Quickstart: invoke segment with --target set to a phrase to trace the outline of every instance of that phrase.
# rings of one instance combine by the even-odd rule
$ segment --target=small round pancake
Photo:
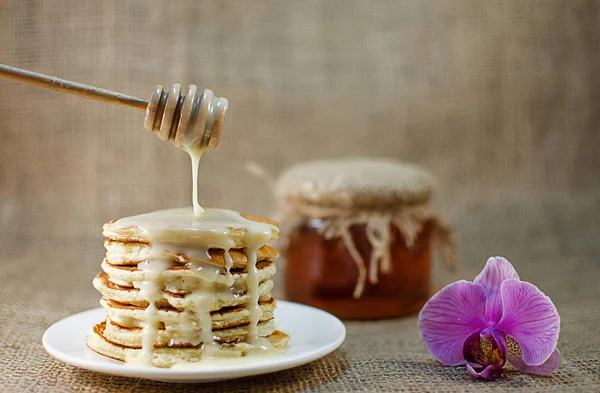
[[[197,228],[190,228],[189,224],[194,218],[193,211],[187,207],[182,209],[173,209],[151,212],[110,221],[103,226],[103,236],[112,240],[152,243],[152,237],[147,229],[147,225],[152,225],[156,236],[159,232],[161,238],[176,238],[185,239],[179,243],[210,248],[211,244],[205,244],[210,238],[209,231],[198,232]],[[243,248],[248,246],[248,234],[247,223],[240,222],[247,220],[251,222],[265,224],[261,226],[270,228],[271,233],[268,241],[277,240],[279,236],[278,223],[270,219],[257,216],[248,215],[225,209],[204,209],[208,211],[222,212],[228,217],[236,218],[231,222],[240,219],[239,227],[233,226],[228,227],[228,238],[232,243],[233,248]],[[167,226],[167,219],[171,225]]]
[[[253,215],[242,213],[241,216],[249,220],[257,222],[265,223],[273,226],[279,228],[280,224],[277,221],[264,217]]]
[[[114,322],[124,327],[141,327],[146,317],[144,308],[120,303],[111,300],[106,298],[101,298],[100,303],[105,309],[109,318]],[[220,329],[242,325],[250,323],[250,313],[244,306],[236,306],[218,310],[211,313],[213,329]],[[158,321],[162,322],[167,326],[173,326],[174,328],[183,323],[187,323],[183,312],[173,308],[159,308],[157,311],[158,317]],[[258,321],[262,322],[273,319],[276,303],[274,299],[258,302],[262,310],[262,315]]]
[[[139,361],[141,354],[141,349],[130,348],[112,343],[104,337],[106,321],[96,325],[88,336],[86,342],[89,348],[102,355],[118,360],[129,362]],[[155,348],[153,354],[151,361],[154,366],[159,367],[167,368],[182,362],[197,362],[202,360],[203,352],[202,345],[197,347],[181,348],[164,347],[160,348]],[[220,354],[224,356],[245,356],[250,352],[251,348],[250,344],[243,342],[237,343],[229,343],[221,345],[221,349]],[[289,341],[289,336],[282,332],[276,330],[273,333],[266,337],[275,348],[282,349],[288,345]]]
[[[106,251],[106,258],[112,265],[135,265],[140,262],[152,259],[172,259],[177,262],[182,263],[186,263],[193,260],[197,260],[223,267],[227,267],[227,262],[225,256],[225,251],[220,249],[205,249],[197,247],[182,247],[176,244],[159,247],[154,247],[148,243],[138,242],[127,242],[111,240],[106,240],[104,244]],[[245,268],[247,264],[247,256],[243,249],[230,249],[229,253],[232,263],[232,268]],[[258,249],[257,254],[257,261],[263,261],[268,260],[273,261],[279,257],[278,251],[272,247],[266,245]]]
[[[133,348],[142,348],[142,328],[125,328],[107,319],[104,334],[105,339],[115,344]],[[202,344],[199,329],[190,342],[188,338],[182,339],[177,329],[169,328],[158,329],[157,340],[155,344],[155,348],[166,347],[193,347]],[[213,330],[213,334],[216,341],[220,343],[228,343],[240,341],[244,341],[249,331],[249,325],[242,325],[229,328]],[[274,320],[269,320],[258,324],[258,335],[264,337],[272,334],[275,330],[275,325]]]
[[[87,346],[94,351],[100,354],[111,358],[129,363],[139,361],[141,356],[141,350],[130,348],[112,343],[105,339],[103,335],[106,325],[105,321],[96,325],[86,339]],[[182,362],[196,362],[201,361],[204,352],[202,346],[197,347],[183,348],[155,348],[151,360],[152,364],[157,367],[168,368],[175,364]]]
[[[103,272],[94,277],[93,285],[104,297],[120,303],[133,305],[145,308],[150,303],[144,299],[138,288],[132,286],[128,287],[118,285],[111,281],[107,273]],[[210,311],[216,311],[225,307],[231,307],[245,304],[250,298],[245,288],[241,287],[233,292],[228,286],[215,289],[213,304]],[[161,299],[155,303],[157,307],[172,307],[183,310],[186,306],[185,297],[188,293],[176,293],[163,290]],[[272,298],[271,291],[273,288],[273,282],[270,278],[259,284],[259,300],[266,301]]]
[[[214,282],[217,286],[221,285],[230,286],[231,282],[224,269],[210,265],[213,272],[200,271],[173,263],[171,267],[161,273],[158,278],[163,281],[167,290],[172,292],[181,293],[189,293],[196,289],[199,285],[203,285],[207,277],[215,280]],[[117,279],[119,284],[126,287],[128,282],[135,287],[141,282],[146,280],[146,274],[143,270],[139,270],[137,266],[126,266],[112,265],[105,258],[100,266],[111,279]],[[273,278],[276,272],[276,268],[273,262],[264,261],[256,264],[260,282]],[[231,270],[234,286],[243,286],[247,278],[247,273],[236,269]]]

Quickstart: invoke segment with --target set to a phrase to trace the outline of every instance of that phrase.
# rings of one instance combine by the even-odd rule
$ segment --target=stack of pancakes
[[[276,348],[287,346],[290,337],[275,329],[274,312],[276,304],[271,295],[276,270],[274,261],[279,255],[277,250],[265,244],[256,249],[256,263],[248,248],[247,230],[230,227],[233,248],[228,249],[204,248],[195,244],[170,243],[167,235],[161,242],[152,242],[145,228],[137,226],[120,226],[114,221],[104,225],[106,256],[102,263],[103,272],[94,277],[93,285],[103,296],[100,302],[107,312],[106,320],[96,325],[87,340],[88,347],[99,353],[126,362],[145,362],[160,367],[169,367],[180,362],[195,362],[201,360],[209,346],[217,349],[219,355],[243,356],[252,351],[255,343],[248,339],[251,334]],[[250,268],[254,274],[254,288],[248,279]],[[153,341],[153,347],[144,346],[144,339]],[[265,222],[269,220],[246,216],[254,221]],[[274,230],[270,240],[276,239],[279,233]],[[202,329],[212,329],[212,335],[207,332]],[[212,337],[212,342],[206,343],[208,337]]]

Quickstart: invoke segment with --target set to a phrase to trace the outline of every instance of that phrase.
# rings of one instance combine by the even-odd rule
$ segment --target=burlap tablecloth
[[[598,2],[573,0],[537,1],[496,0],[322,1],[112,1],[4,0],[0,16],[0,62],[148,97],[154,84],[178,82],[205,85],[230,99],[231,107],[221,147],[207,156],[201,169],[201,199],[205,204],[231,207],[257,214],[274,213],[274,202],[267,184],[248,175],[243,165],[253,159],[275,175],[282,167],[307,159],[356,155],[393,157],[421,163],[441,178],[436,207],[455,228],[460,247],[461,270],[451,275],[437,270],[435,279],[442,284],[461,277],[472,279],[490,255],[504,255],[514,263],[524,280],[532,281],[554,300],[563,319],[560,342],[564,362],[558,372],[548,378],[525,375],[507,369],[502,380],[489,383],[474,381],[463,368],[442,367],[427,353],[419,339],[415,318],[372,322],[347,322],[348,338],[340,350],[315,363],[276,374],[202,386],[174,385],[106,376],[64,365],[45,354],[40,339],[47,326],[68,315],[98,306],[99,296],[90,285],[103,256],[100,225],[109,219],[146,210],[189,204],[190,189],[188,157],[142,130],[142,114],[0,80],[0,391],[8,392],[323,391],[516,391],[531,392],[600,391],[599,353],[600,349],[600,153],[600,35]]]

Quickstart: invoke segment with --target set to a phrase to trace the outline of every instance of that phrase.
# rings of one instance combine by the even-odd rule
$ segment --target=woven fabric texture
[[[387,208],[398,209],[406,205],[427,203],[433,190],[435,180],[428,172],[414,165],[387,160],[347,159],[341,160],[313,161],[294,166],[285,171],[278,179],[275,185],[275,193],[281,204],[287,203],[308,204],[316,206],[343,209],[369,209],[374,210]]]
[[[47,327],[65,316],[98,306],[99,297],[91,284],[103,257],[101,225],[108,220],[150,210],[191,204],[189,157],[143,129],[143,113],[0,80],[0,392],[94,392],[291,391],[600,392],[600,260],[600,131],[600,5],[594,0],[397,0],[381,1],[337,0],[233,1],[3,0],[0,15],[0,62],[148,98],[156,84],[195,83],[229,99],[230,107],[219,149],[206,153],[200,171],[200,202],[261,215],[275,214],[275,201],[268,181],[251,176],[244,168],[252,160],[276,177],[283,168],[308,160],[357,156],[390,158],[416,163],[430,170],[439,180],[434,209],[454,227],[460,250],[460,269],[455,273],[436,272],[435,280],[441,284],[463,277],[472,280],[490,255],[503,255],[514,263],[522,279],[533,282],[554,300],[563,320],[559,346],[564,360],[558,372],[548,377],[529,376],[507,369],[502,380],[490,383],[474,381],[463,368],[442,367],[428,354],[420,341],[415,317],[374,322],[347,322],[348,336],[341,349],[318,362],[276,374],[202,386],[176,385],[113,377],[72,368],[50,358],[41,347],[41,336]]]

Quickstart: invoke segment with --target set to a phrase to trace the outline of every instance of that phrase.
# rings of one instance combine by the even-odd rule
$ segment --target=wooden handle
[[[162,140],[170,140],[177,146],[196,149],[203,148],[212,149],[216,147],[219,141],[226,111],[228,107],[228,99],[215,97],[211,89],[198,90],[195,85],[190,85],[186,96],[181,94],[181,86],[177,83],[173,84],[171,91],[164,90],[162,86],[157,86],[149,101],[137,97],[66,80],[0,64],[0,78],[5,78],[37,86],[102,102],[131,107],[146,112],[144,125],[147,130],[157,133]]]
[[[8,66],[0,64],[0,77],[2,78],[14,80],[28,84],[90,99],[102,102],[126,106],[145,111],[148,105],[148,101],[141,98],[91,86],[66,80],[60,78],[37,73]]]

